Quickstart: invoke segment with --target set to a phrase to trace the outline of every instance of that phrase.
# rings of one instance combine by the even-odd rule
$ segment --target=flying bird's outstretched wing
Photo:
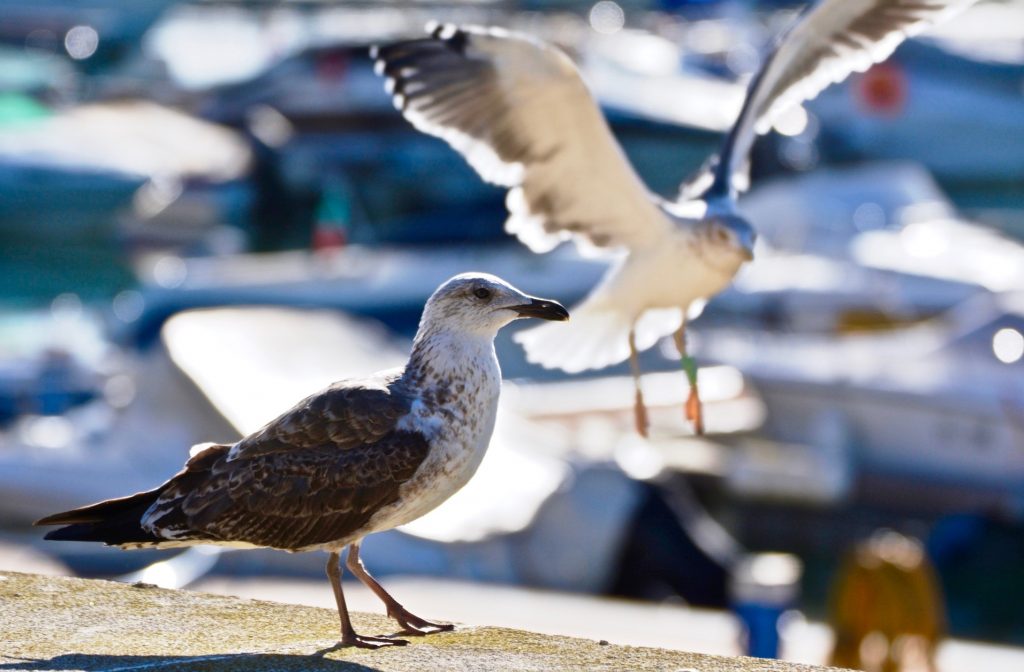
[[[745,161],[757,134],[766,132],[778,115],[795,104],[812,99],[830,85],[842,81],[852,73],[865,71],[872,65],[886,59],[900,43],[972,4],[975,0],[824,0],[809,9],[779,40],[775,49],[752,83],[740,114],[727,139],[720,156],[711,193],[722,195],[732,193],[731,179]]]
[[[463,155],[484,180],[511,188],[507,199],[510,215],[506,228],[534,251],[546,251],[575,233],[598,247],[637,247],[652,243],[669,226],[652,198],[628,162],[571,60],[560,50],[535,39],[495,28],[445,26],[432,28],[428,37],[375,48],[379,74],[385,75],[396,105],[420,131],[442,138]]]

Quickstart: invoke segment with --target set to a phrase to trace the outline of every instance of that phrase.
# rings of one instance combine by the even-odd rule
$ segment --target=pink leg
[[[449,631],[455,629],[452,624],[435,623],[418,617],[407,610],[384,589],[376,579],[369,574],[359,557],[360,543],[352,543],[349,548],[346,565],[358,579],[374,592],[385,604],[388,616],[395,619],[406,633],[413,635],[424,635],[444,631]]]
[[[628,337],[629,348],[630,350],[629,358],[630,366],[635,387],[635,395],[634,410],[635,426],[638,433],[646,439],[649,435],[649,421],[646,406],[644,402],[641,386],[641,375],[638,358],[638,353],[636,349],[634,332],[631,330]]]
[[[342,646],[352,646],[360,648],[376,649],[386,646],[399,646],[408,644],[407,640],[365,636],[359,635],[354,631],[346,605],[341,584],[340,554],[336,552],[331,552],[328,559],[326,570],[334,592],[341,624]]]

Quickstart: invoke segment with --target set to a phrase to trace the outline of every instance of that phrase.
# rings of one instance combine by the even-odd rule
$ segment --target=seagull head
[[[727,264],[734,267],[734,271],[742,262],[752,260],[756,238],[756,231],[747,220],[737,214],[729,213],[716,213],[705,218],[702,234],[712,256],[721,261],[721,265]]]
[[[493,337],[501,327],[519,318],[537,318],[564,322],[569,319],[569,312],[556,301],[534,297],[524,293],[505,281],[493,275],[482,273],[464,273],[451,278],[440,286],[427,301],[420,325],[420,330],[440,328],[485,336]]]

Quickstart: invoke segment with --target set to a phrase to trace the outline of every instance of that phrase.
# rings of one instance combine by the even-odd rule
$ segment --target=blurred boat
[[[901,162],[875,162],[850,168],[823,168],[807,174],[769,179],[744,197],[740,204],[759,230],[760,242],[756,260],[742,270],[733,286],[710,304],[702,324],[725,319],[775,330],[812,331],[846,331],[899,326],[939,314],[978,294],[1024,289],[1024,245],[992,229],[963,219],[923,167]]]
[[[1024,305],[1021,294],[977,296],[943,316],[913,327],[882,333],[833,336],[719,330],[703,334],[697,345],[700,357],[734,366],[747,376],[767,407],[762,434],[772,440],[818,448],[837,448],[854,464],[860,497],[899,510],[907,507],[941,513],[983,509],[1003,512],[1017,519],[1024,513],[1024,456],[1018,448],[1024,440],[1024,387],[1020,373],[1024,351]]]
[[[48,511],[75,506],[109,496],[112,482],[124,491],[136,491],[150,487],[178,469],[189,445],[215,437],[230,440],[235,432],[171,363],[164,348],[156,347],[136,354],[121,349],[105,338],[100,317],[91,311],[58,312],[53,316],[11,315],[0,328],[5,339],[0,358],[0,403],[9,403],[0,432],[0,490],[3,494],[0,517],[7,524],[25,524]]]
[[[862,233],[853,243],[851,251],[853,258],[866,267],[887,270],[962,283],[971,283],[993,292],[1008,292],[1024,290],[1024,245],[996,229],[955,218],[938,217],[917,220],[912,218],[899,230],[883,230]]]
[[[920,263],[870,267],[871,257],[861,252],[861,240],[870,234],[907,236],[906,227],[935,223],[942,236],[954,229],[938,225],[956,218],[955,211],[924,171],[908,164],[875,164],[866,168],[818,171],[814,174],[770,181],[743,201],[765,242],[756,261],[743,270],[734,288],[714,300],[699,324],[725,321],[756,322],[770,329],[831,330],[866,326],[871,317],[897,324],[935,315],[986,289],[966,272],[951,277],[946,263],[931,263],[919,255]],[[208,257],[152,256],[138,265],[145,308],[139,320],[127,327],[133,338],[151,338],[165,317],[186,307],[248,303],[333,307],[382,319],[401,331],[414,326],[430,287],[455,274],[470,269],[489,271],[541,293],[546,292],[573,303],[598,281],[609,259],[584,257],[563,247],[548,255],[531,255],[513,246],[488,242],[489,233],[477,233],[501,225],[503,211],[485,224],[463,211],[430,234],[408,233],[426,224],[429,214],[405,221],[396,211],[400,204],[362,228],[353,225],[340,240],[351,243],[318,251]],[[960,223],[947,247],[961,250],[964,260],[976,255],[974,228]],[[416,172],[386,184],[394,194],[409,195],[423,189],[421,172]],[[357,154],[380,157],[383,146],[348,147],[348,162]],[[427,194],[451,196],[453,191],[431,182]],[[994,268],[989,257],[979,254],[972,267]],[[361,200],[348,192],[339,202],[350,209]],[[448,236],[449,244],[429,244],[426,235]]]
[[[765,254],[741,271],[733,285],[709,304],[695,328],[697,332],[725,325],[739,325],[780,333],[803,333],[834,334],[891,329],[912,324],[940,314],[972,297],[987,293],[986,289],[964,279],[941,279],[911,272],[874,268],[855,263],[812,254]]]
[[[61,239],[68,242],[113,237],[117,213],[130,206],[134,195],[145,182],[144,176],[90,165],[61,165],[36,156],[13,156],[0,151],[0,189],[5,194],[0,203],[0,229],[5,239]]]
[[[187,216],[197,210],[189,205],[218,185],[235,185],[246,176],[251,154],[245,141],[236,134],[167,107],[139,100],[76,106],[64,111],[9,122],[0,129],[0,181],[6,197],[0,202],[0,231],[7,238],[42,240],[58,238],[63,241],[110,240],[119,234],[130,242],[160,237],[160,229],[176,225],[179,232],[164,235],[171,241],[189,230],[194,241],[212,227],[232,218],[222,212],[208,213],[203,221]],[[133,222],[120,230],[117,225],[122,220]]]
[[[78,315],[73,308],[61,308],[54,312],[10,312],[0,316],[0,428],[5,428],[22,416],[58,416],[101,397],[113,366],[111,350],[101,336],[101,326],[95,315]]]
[[[547,292],[570,304],[579,298],[600,278],[608,261],[584,258],[568,247],[546,255],[535,255],[515,245],[375,246],[352,245],[316,252],[301,251],[210,257],[181,258],[174,256],[156,256],[141,263],[138,271],[141,282],[140,293],[144,308],[136,320],[124,325],[124,338],[144,343],[155,335],[167,317],[186,308],[239,305],[269,305],[332,308],[381,320],[400,332],[413,333],[424,302],[436,286],[453,275],[472,270],[492,273],[538,294]]]
[[[808,173],[773,178],[762,181],[740,199],[740,208],[758,229],[759,241],[768,253],[820,255],[834,259],[847,260],[851,258],[851,247],[861,233],[877,231],[898,231],[909,220],[948,219],[957,217],[955,208],[925,168],[906,161],[876,161],[845,167],[823,167]]]

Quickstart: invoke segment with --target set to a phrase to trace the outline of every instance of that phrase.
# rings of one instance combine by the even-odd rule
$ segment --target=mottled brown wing
[[[380,440],[393,430],[399,419],[409,411],[412,399],[394,387],[401,371],[396,371],[384,377],[342,380],[301,401],[291,409],[236,444],[231,454],[231,459],[281,451],[289,452],[299,448],[315,447],[329,444],[340,449],[360,446]]]
[[[143,522],[143,526],[169,538],[240,542],[292,550],[339,540],[362,527],[379,508],[397,500],[399,487],[410,479],[427,455],[429,444],[425,435],[395,427],[409,407],[409,400],[389,391],[387,384],[348,380],[307,399],[233,448],[213,445],[192,458],[181,473],[170,481]]]
[[[424,436],[411,432],[396,432],[383,440],[372,445],[340,451],[331,447],[301,450],[294,453],[276,452],[228,462],[225,449],[207,471],[191,470],[172,481],[159,499],[146,522],[171,538],[247,543],[291,550],[337,541],[360,529],[380,507],[396,501],[400,486],[409,479],[426,456],[428,444]]]

